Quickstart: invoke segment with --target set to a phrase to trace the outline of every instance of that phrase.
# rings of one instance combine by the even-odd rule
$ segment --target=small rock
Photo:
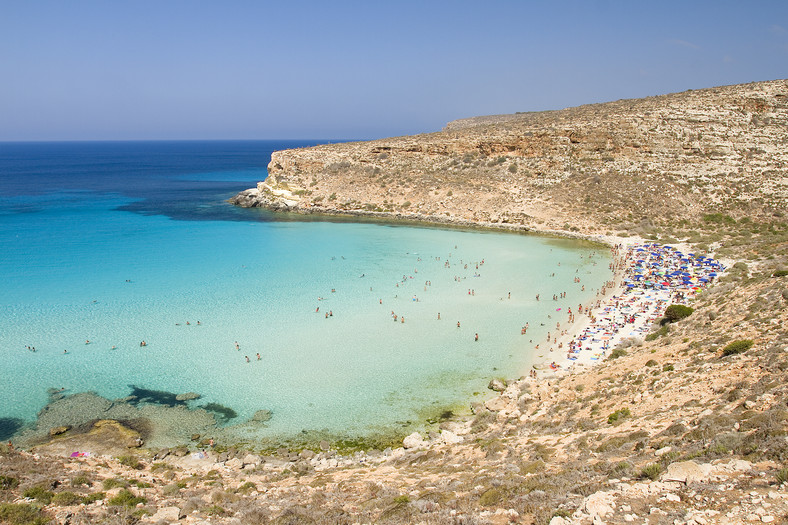
[[[659,449],[655,451],[655,456],[661,456],[671,451],[673,447],[667,446]]]
[[[771,515],[765,515],[761,517],[761,522],[766,523],[770,523],[774,521],[775,519],[775,517]]]
[[[559,516],[555,516],[550,520],[549,525],[571,525],[570,521],[564,518]]]
[[[201,395],[197,393],[193,392],[186,392],[188,393],[184,393],[176,395],[176,400],[179,401],[186,401],[198,399],[202,396]]]
[[[61,435],[65,433],[72,428],[71,425],[63,425],[65,426],[60,426],[54,427],[49,430],[49,435],[52,437],[59,435]]]
[[[324,451],[325,451],[329,450],[330,446],[330,444],[329,442],[325,440],[321,440],[319,443],[320,449]]]
[[[307,449],[305,449],[300,452],[299,456],[302,458],[307,459],[311,459],[316,456],[315,452],[311,450]]]
[[[192,441],[197,441],[200,439],[201,435],[197,433],[190,435],[191,442]]]
[[[672,493],[668,493],[664,496],[667,501],[676,502],[680,502],[681,498],[677,495]]]
[[[488,385],[488,389],[499,392],[503,392],[506,389],[507,385],[505,381],[501,379],[495,378],[490,381]]]

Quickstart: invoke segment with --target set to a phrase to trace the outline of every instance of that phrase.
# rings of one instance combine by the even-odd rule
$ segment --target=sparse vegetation
[[[127,489],[122,489],[118,494],[107,501],[107,504],[112,506],[129,507],[136,507],[138,504],[147,502],[146,498],[136,495]]]
[[[739,354],[744,352],[748,350],[753,346],[754,342],[748,339],[742,340],[737,340],[730,343],[725,346],[722,351],[722,356],[727,356]]]

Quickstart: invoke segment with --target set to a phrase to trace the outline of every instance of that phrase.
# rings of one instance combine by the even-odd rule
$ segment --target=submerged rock
[[[264,410],[259,410],[255,412],[250,421],[257,422],[264,422],[269,421],[272,417],[272,412],[269,410],[262,409]]]
[[[201,395],[197,393],[193,392],[189,392],[185,393],[179,394],[175,396],[176,401],[186,401],[195,400],[201,398]]]

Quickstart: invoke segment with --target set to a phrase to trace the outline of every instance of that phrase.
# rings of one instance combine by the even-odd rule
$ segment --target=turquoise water
[[[590,299],[609,276],[606,250],[578,242],[521,235],[350,222],[277,221],[257,210],[237,210],[222,200],[261,179],[259,168],[235,165],[221,170],[227,144],[211,143],[220,165],[208,170],[165,167],[150,178],[186,188],[198,181],[223,183],[191,196],[183,191],[169,201],[144,189],[156,184],[140,183],[141,190],[129,191],[129,174],[113,172],[118,190],[70,187],[54,192],[5,191],[0,210],[2,296],[0,300],[0,352],[3,362],[0,390],[0,418],[30,422],[47,402],[47,388],[64,388],[67,394],[91,390],[110,399],[128,397],[132,386],[174,392],[196,391],[203,397],[189,406],[218,402],[238,413],[227,424],[245,423],[257,410],[271,410],[273,417],[253,435],[284,439],[310,429],[350,435],[401,427],[406,420],[417,424],[449,407],[467,407],[492,377],[520,377],[536,359],[528,340],[542,338],[556,321],[547,315]],[[568,297],[557,302],[544,299],[565,291]],[[531,327],[526,337],[519,330],[527,321]],[[116,160],[128,163],[133,151]],[[585,292],[572,279],[581,277]]]

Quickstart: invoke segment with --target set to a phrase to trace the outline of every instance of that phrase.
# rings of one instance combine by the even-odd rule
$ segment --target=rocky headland
[[[307,214],[339,214],[581,235],[614,243],[639,239],[668,244],[681,243],[728,261],[728,271],[695,298],[681,316],[665,316],[643,339],[626,339],[599,365],[546,377],[511,378],[489,384],[501,395],[474,407],[473,419],[446,417],[430,435],[412,434],[390,449],[326,441],[302,450],[264,450],[196,439],[191,446],[148,450],[144,426],[115,420],[88,421],[79,428],[53,427],[51,439],[28,451],[0,447],[0,523],[235,523],[589,524],[643,524],[784,523],[788,518],[788,155],[788,81],[777,80],[544,112],[464,119],[431,134],[276,152],[269,166],[269,178],[232,199],[237,204]]]

